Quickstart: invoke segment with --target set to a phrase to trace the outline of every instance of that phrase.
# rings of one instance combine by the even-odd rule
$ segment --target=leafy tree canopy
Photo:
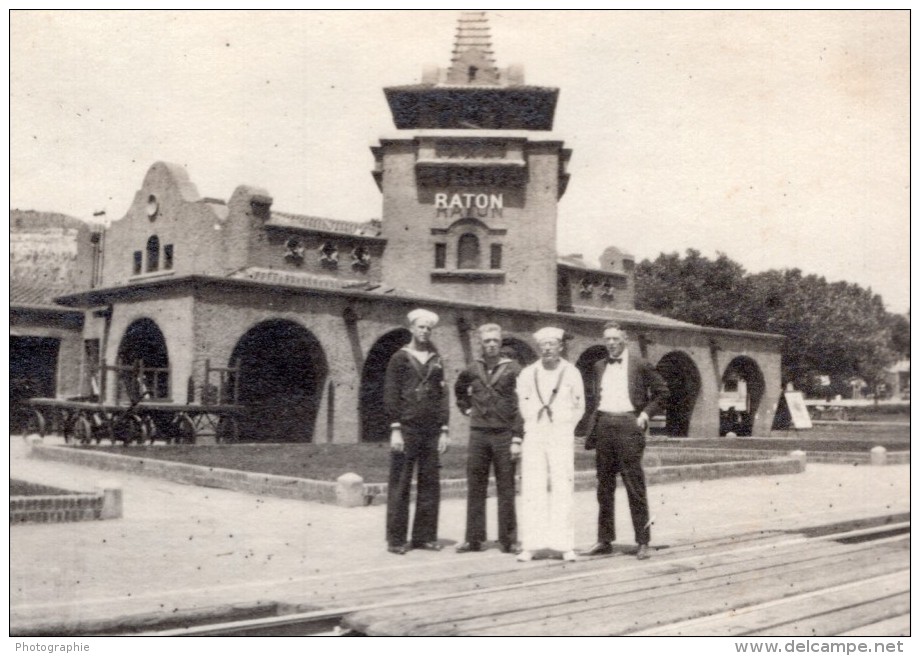
[[[654,261],[645,260],[636,267],[636,290],[637,308],[705,326],[782,334],[786,337],[782,354],[783,382],[792,381],[807,387],[807,378],[818,373],[841,379],[858,376],[871,383],[880,380],[885,367],[891,364],[904,349],[909,353],[909,320],[905,331],[898,317],[885,311],[880,296],[855,284],[843,282],[828,282],[824,277],[803,274],[799,269],[773,270],[757,274],[746,274],[742,266],[720,253],[712,260],[689,248],[683,258],[677,253],[659,255]]]

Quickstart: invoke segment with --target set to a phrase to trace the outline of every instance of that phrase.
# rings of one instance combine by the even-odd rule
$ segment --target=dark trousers
[[[510,449],[512,437],[509,431],[500,429],[485,429],[471,428],[468,450],[467,472],[468,486],[466,531],[465,538],[467,542],[484,542],[487,536],[486,529],[486,501],[490,467],[494,468],[498,502],[498,538],[501,543],[509,546],[516,542],[517,530],[515,510],[514,463],[511,459]]]
[[[615,536],[614,499],[617,473],[621,474],[627,494],[636,542],[641,545],[650,543],[649,513],[645,479],[642,462],[645,446],[645,437],[643,431],[637,427],[635,415],[615,415],[599,414],[596,430],[597,439],[596,452],[597,474],[598,481],[597,498],[599,506],[598,525],[598,542],[614,542]]]
[[[406,543],[409,519],[410,494],[413,472],[417,467],[416,509],[412,529],[412,543],[436,542],[440,496],[440,465],[438,449],[440,427],[427,431],[405,428],[402,431],[404,442],[404,452],[391,454],[387,507],[387,541],[390,546],[399,546]]]

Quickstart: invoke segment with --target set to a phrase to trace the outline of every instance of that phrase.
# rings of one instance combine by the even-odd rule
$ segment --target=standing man
[[[585,410],[583,382],[579,370],[561,357],[564,333],[561,328],[542,328],[533,335],[542,359],[524,368],[517,380],[517,391],[526,440],[522,452],[521,532],[522,550],[517,559],[523,562],[531,560],[535,549],[547,548],[562,552],[564,560],[575,560],[574,539],[574,430]]]
[[[387,539],[389,552],[401,555],[413,548],[437,551],[442,548],[436,540],[440,497],[439,456],[447,450],[449,444],[448,429],[449,409],[442,362],[429,337],[439,318],[435,313],[417,308],[408,314],[411,342],[392,356],[386,370],[384,389],[384,408],[390,428],[391,459],[387,503]],[[411,483],[415,466],[418,470],[416,510],[412,530],[411,548],[407,541]]]
[[[645,479],[642,463],[649,420],[662,408],[668,397],[667,383],[650,363],[629,353],[627,335],[617,323],[607,322],[602,336],[609,356],[594,364],[592,407],[586,430],[586,449],[596,448],[597,496],[599,506],[598,527],[598,541],[584,555],[610,554],[615,536],[614,497],[617,473],[621,474],[627,493],[636,541],[638,545],[637,556],[640,560],[649,559],[650,522]]]
[[[516,394],[516,380],[521,370],[516,362],[501,355],[502,329],[498,324],[486,324],[477,329],[481,347],[481,357],[473,361],[459,376],[455,385],[456,402],[462,413],[470,417],[470,432],[467,467],[468,494],[465,542],[457,547],[457,553],[479,552],[486,537],[486,498],[490,467],[494,468],[498,501],[498,534],[501,551],[505,553],[516,553],[517,527],[515,509],[514,463],[520,458],[523,432],[523,421],[519,412]]]

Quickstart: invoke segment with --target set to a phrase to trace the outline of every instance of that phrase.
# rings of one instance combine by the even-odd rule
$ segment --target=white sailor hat
[[[408,313],[407,317],[410,324],[412,324],[420,320],[423,320],[431,324],[431,327],[436,326],[439,320],[438,314],[425,309],[419,308]]]
[[[556,327],[545,327],[540,329],[533,334],[534,340],[538,343],[548,340],[553,340],[562,341],[564,336],[564,330]]]

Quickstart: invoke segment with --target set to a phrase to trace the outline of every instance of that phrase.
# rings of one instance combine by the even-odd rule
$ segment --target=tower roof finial
[[[500,74],[496,66],[492,49],[489,24],[485,11],[462,11],[458,23],[451,64],[447,72],[447,83],[453,85],[496,85],[500,83]]]
[[[492,51],[489,22],[484,11],[463,11],[459,17],[450,68],[425,66],[420,84],[384,89],[397,128],[402,129],[551,130],[558,93],[556,88],[524,85],[523,67],[515,64],[503,69],[497,68]]]

